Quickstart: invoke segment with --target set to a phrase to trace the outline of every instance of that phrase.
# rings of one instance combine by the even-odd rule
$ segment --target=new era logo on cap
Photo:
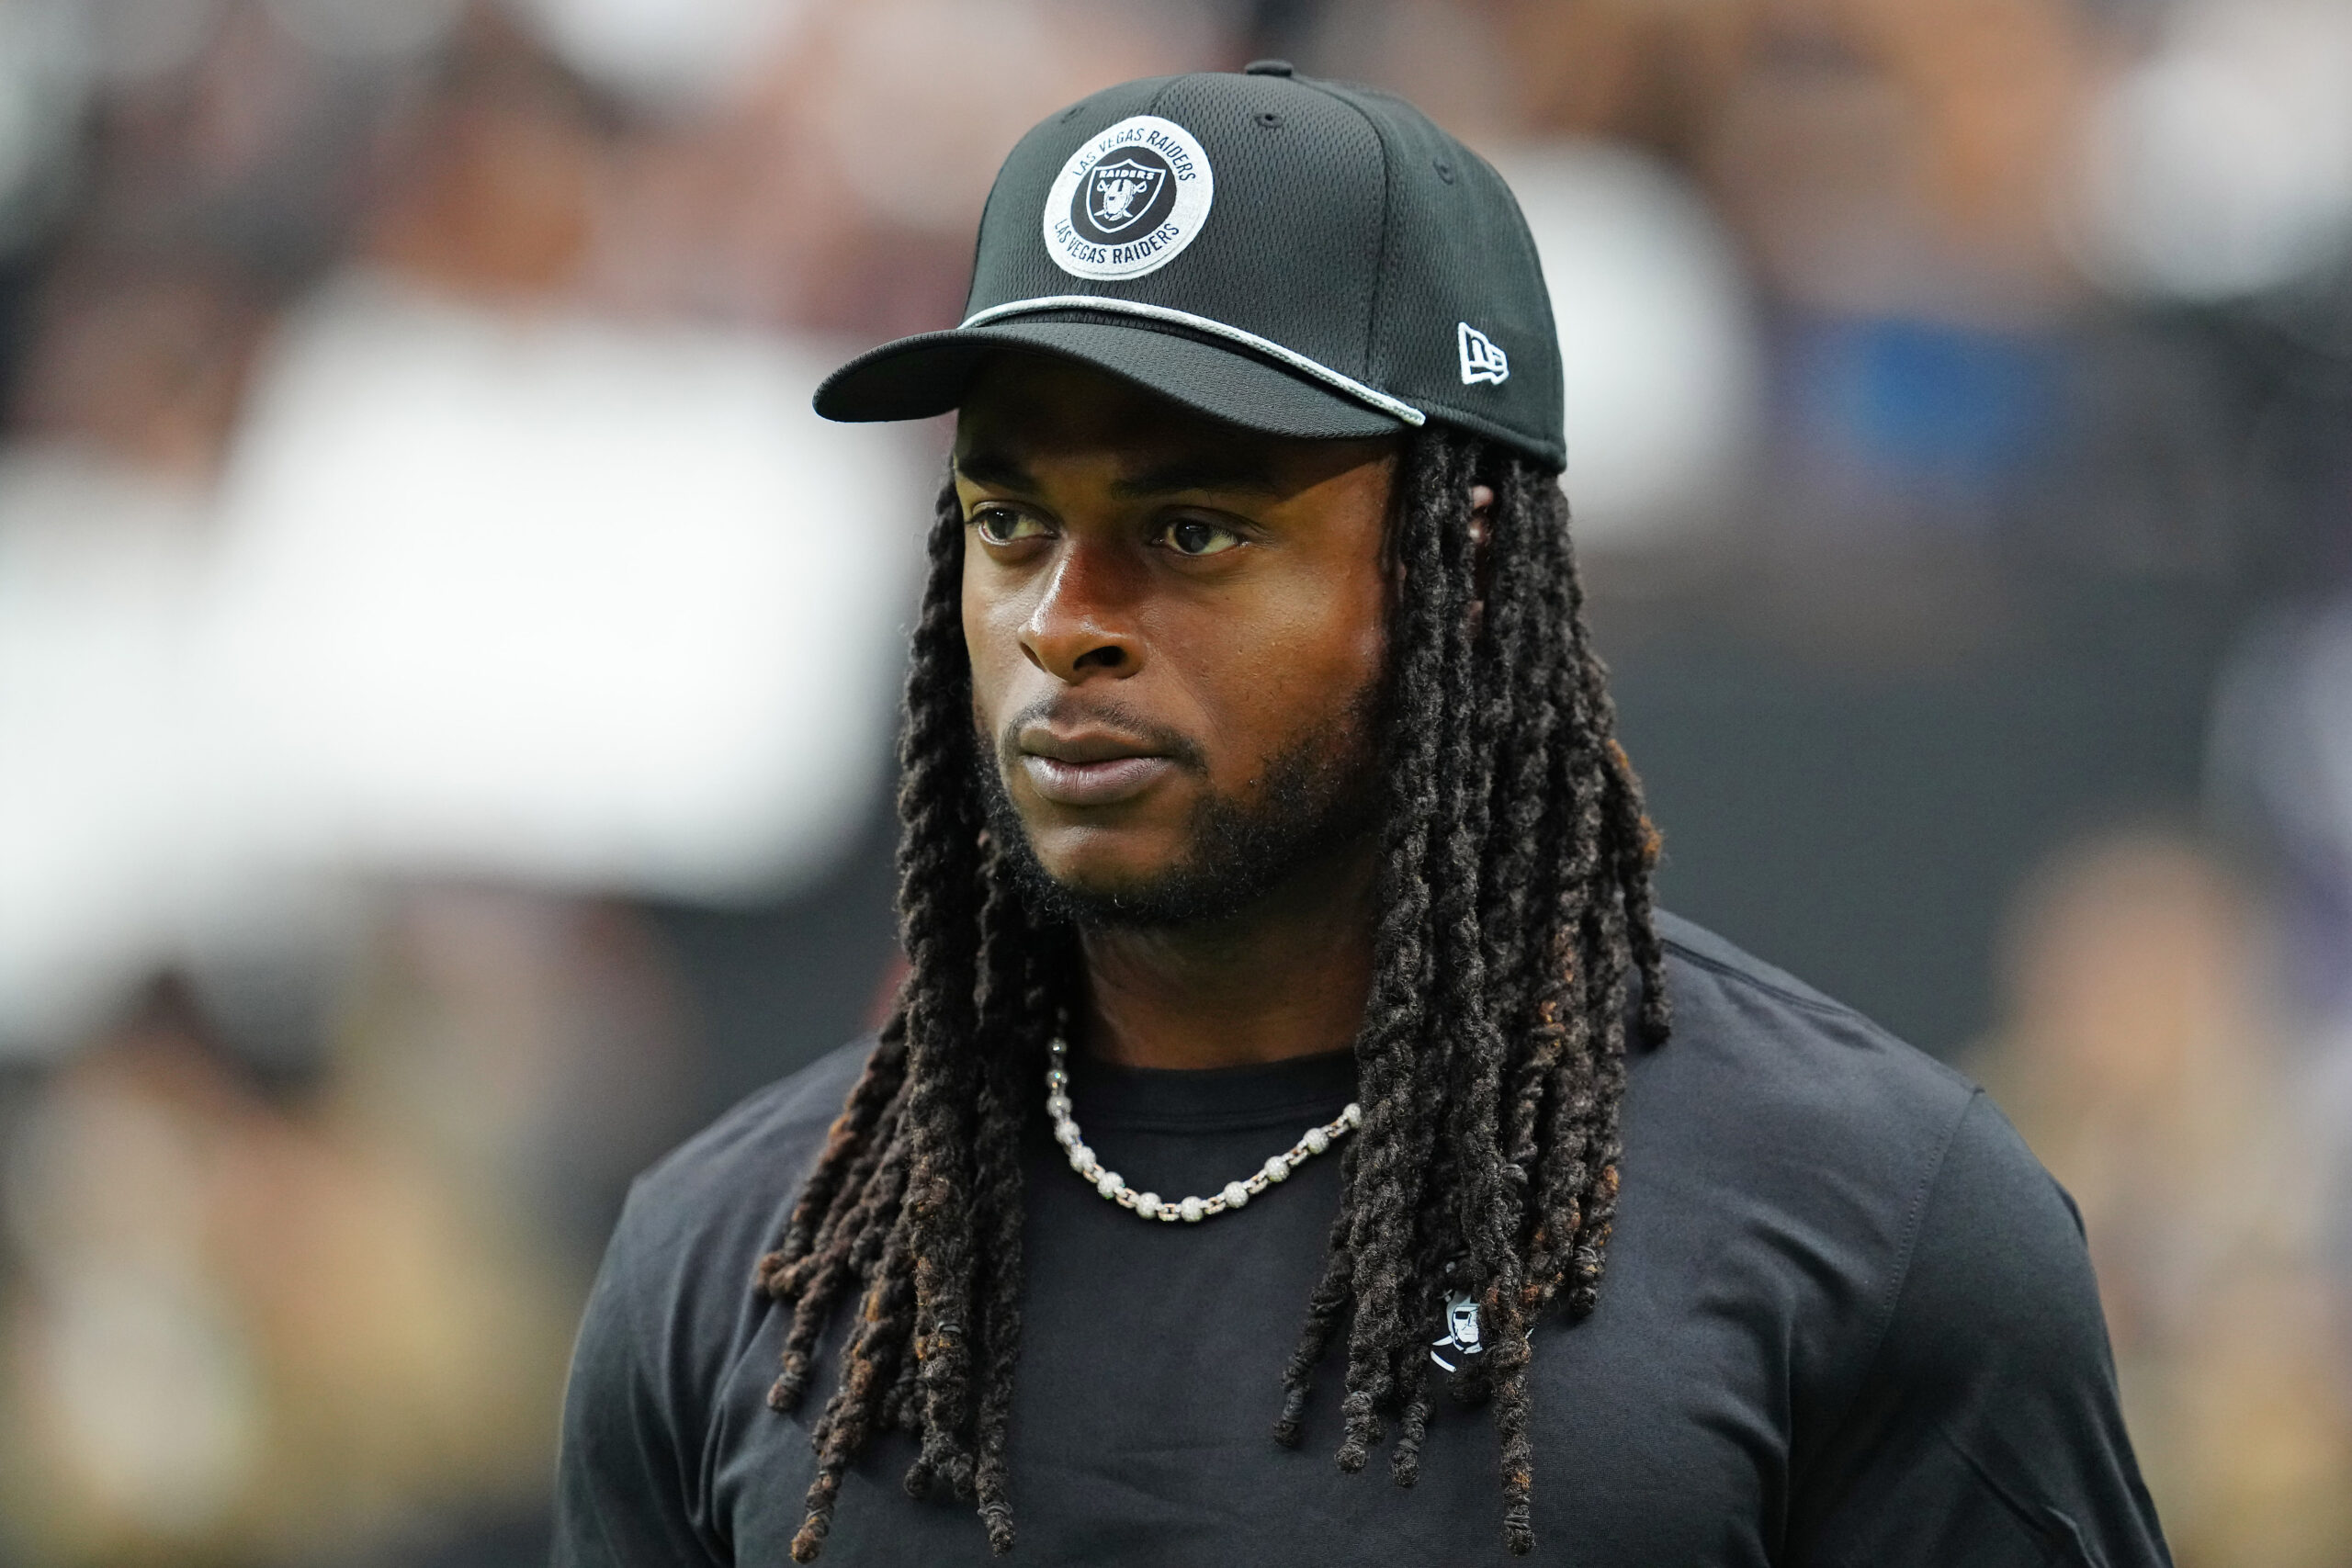
[[[1461,380],[1464,386],[1485,383],[1499,384],[1507,380],[1510,373],[1508,358],[1504,351],[1485,334],[1465,322],[1457,322]]]

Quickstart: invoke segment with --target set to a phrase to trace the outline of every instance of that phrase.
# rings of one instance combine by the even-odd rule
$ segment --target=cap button
[[[1284,60],[1269,58],[1250,62],[1243,69],[1245,74],[1287,77],[1294,76],[1295,68],[1292,62]]]

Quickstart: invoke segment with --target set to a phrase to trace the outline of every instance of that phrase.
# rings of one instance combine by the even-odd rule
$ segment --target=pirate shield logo
[[[1138,224],[1158,205],[1155,198],[1170,176],[1164,163],[1154,155],[1148,164],[1130,153],[1115,162],[1097,164],[1087,183],[1088,212],[1092,227],[1109,237]]]
[[[1430,1359],[1439,1367],[1450,1373],[1484,1352],[1480,1309],[1476,1299],[1465,1292],[1449,1292],[1446,1301],[1444,1321],[1448,1332],[1431,1344]]]

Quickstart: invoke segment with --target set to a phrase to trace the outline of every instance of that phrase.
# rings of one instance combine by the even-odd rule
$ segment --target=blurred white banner
[[[824,868],[883,788],[929,479],[907,431],[826,425],[808,400],[836,351],[743,334],[486,311],[355,279],[292,317],[266,364],[209,524],[123,480],[56,464],[1,492],[0,644],[0,1037],[44,1034],[264,889],[356,874],[476,876],[716,899],[775,891]]]

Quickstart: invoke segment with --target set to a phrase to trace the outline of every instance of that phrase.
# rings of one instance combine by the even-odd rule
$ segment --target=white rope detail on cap
[[[1093,296],[1053,296],[1008,302],[978,311],[964,321],[958,330],[969,329],[1010,316],[1051,310],[1080,310],[1129,315],[1174,323],[1241,344],[1341,391],[1408,424],[1419,427],[1427,417],[1410,405],[1269,339],[1217,321],[1171,308],[1137,301]]]

